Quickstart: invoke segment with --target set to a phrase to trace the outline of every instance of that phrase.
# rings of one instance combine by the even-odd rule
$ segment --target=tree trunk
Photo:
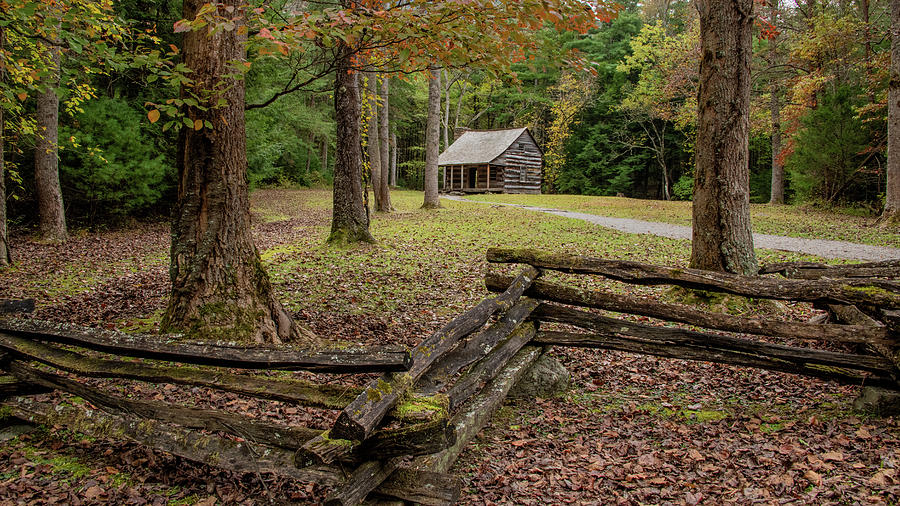
[[[321,171],[323,174],[327,171],[328,165],[328,160],[329,142],[327,138],[323,138],[322,141],[320,160],[321,167]]]
[[[781,156],[782,147],[780,110],[781,106],[780,98],[778,94],[780,88],[775,79],[771,77],[770,96],[770,112],[772,133],[771,140],[771,154],[772,158],[771,169],[771,187],[769,204],[774,205],[784,204],[784,165]],[[769,41],[768,63],[771,70],[777,63],[777,33],[772,35]],[[769,0],[770,9],[769,13],[771,25],[775,26],[778,14],[778,0]]]
[[[50,68],[53,76],[48,84],[48,88],[40,93],[37,98],[36,120],[38,132],[34,157],[35,187],[38,204],[39,228],[42,239],[52,241],[65,241],[67,237],[64,209],[58,171],[58,126],[59,100],[55,89],[58,85],[59,76],[60,54],[59,48],[43,43],[45,50],[49,53],[51,61]]]
[[[697,166],[695,174],[691,268],[751,275],[757,272],[758,267],[753,246],[749,208],[749,150],[748,146],[752,12],[753,0],[697,0],[700,17],[701,50],[697,150]]]
[[[360,100],[358,84],[358,74],[352,68],[350,59],[353,55],[353,49],[343,43],[338,42],[338,63],[335,74],[335,112],[337,139],[336,154],[334,171],[332,228],[328,241],[334,243],[375,242],[369,231],[369,215],[363,199],[362,176],[362,156],[360,144]]]
[[[221,97],[228,102],[225,106],[207,110],[188,108],[185,113],[201,128],[184,128],[180,133],[177,165],[179,178],[177,200],[173,215],[170,269],[172,293],[160,327],[165,332],[182,332],[191,337],[214,341],[218,340],[278,343],[303,336],[311,341],[311,336],[296,325],[277,299],[251,236],[248,192],[244,110],[244,80],[231,80],[229,88],[209,99],[214,103]],[[183,56],[198,92],[212,89],[233,71],[231,62],[244,60],[246,35],[241,35],[238,30],[221,31],[209,36],[204,29],[185,33]],[[185,0],[183,10],[185,19],[194,19],[204,2],[200,0]],[[221,7],[241,8],[238,0],[227,0]],[[184,88],[181,94],[185,96],[192,90]],[[211,123],[211,127],[203,127],[204,122]]]
[[[397,186],[397,171],[398,149],[398,145],[396,133],[392,131],[390,138],[391,153],[390,162],[390,186],[395,187]]]
[[[12,261],[10,249],[8,241],[7,218],[4,151],[5,147],[4,136],[4,112],[3,107],[0,107],[0,267],[5,267],[10,265]],[[0,51],[3,51],[5,44],[5,35],[4,28],[0,25]],[[0,70],[0,84],[5,83],[6,77],[5,68]]]
[[[390,212],[392,208],[390,197],[390,167],[389,152],[390,148],[389,123],[389,78],[386,74],[382,76],[380,92],[381,98],[381,103],[379,107],[379,127],[378,131],[381,165],[381,173],[379,190],[381,194],[381,201],[382,205],[380,210],[384,212]]]
[[[883,225],[896,226],[900,220],[900,154],[900,111],[900,0],[891,0],[890,4],[891,12],[891,56],[888,107],[888,147],[886,199],[882,220]]]
[[[379,140],[379,108],[377,103],[379,94],[378,81],[378,74],[374,72],[366,73],[367,81],[366,99],[367,109],[367,115],[365,119],[367,146],[367,156],[370,172],[370,180],[372,185],[375,203],[375,210],[379,212],[384,211],[384,205],[382,201],[381,182],[382,173],[381,160],[381,152]]]
[[[450,111],[450,93],[451,83],[449,74],[445,69],[443,72],[443,79],[444,81],[443,86],[445,86],[444,93],[445,97],[443,117],[443,144],[442,149],[445,150],[450,146],[449,135]]]
[[[426,154],[423,208],[441,208],[438,192],[438,167],[440,127],[441,69],[435,68],[430,71],[428,104],[426,120]]]

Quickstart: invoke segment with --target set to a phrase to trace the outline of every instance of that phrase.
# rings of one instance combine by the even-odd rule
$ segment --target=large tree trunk
[[[179,138],[178,161],[178,196],[173,216],[170,273],[172,293],[160,327],[166,332],[183,332],[191,337],[206,340],[248,341],[260,343],[283,342],[300,336],[301,332],[277,299],[252,240],[247,182],[244,107],[244,81],[231,79],[226,91],[211,96],[212,103],[223,97],[228,105],[207,110],[191,107],[186,111],[191,120],[211,123],[211,127],[184,128]],[[183,56],[185,65],[193,71],[191,75],[199,90],[210,90],[234,71],[230,62],[244,60],[246,36],[235,30],[221,30],[210,36],[205,29],[185,33]],[[194,19],[204,0],[185,0],[183,10],[185,19]],[[241,9],[238,0],[227,0],[219,7]],[[191,90],[183,89],[181,94],[185,95]]]
[[[440,204],[438,192],[438,167],[440,127],[441,69],[435,68],[430,71],[428,104],[426,120],[426,157],[424,181],[424,199],[423,208],[440,208]]]
[[[780,115],[781,103],[778,93],[780,88],[775,79],[771,77],[770,94],[770,112],[772,133],[771,140],[771,154],[772,158],[771,169],[770,204],[775,205],[784,204],[784,165],[781,156],[782,147],[781,130],[781,119]],[[768,64],[772,70],[778,62],[777,47],[777,32],[769,41]],[[770,23],[775,26],[778,14],[778,0],[769,0],[770,12],[769,10]]]
[[[373,190],[376,211],[383,211],[381,184],[382,169],[381,164],[381,152],[379,140],[379,108],[377,103],[379,94],[378,81],[378,73],[370,72],[366,74],[367,79],[366,102],[368,111],[365,119],[367,146],[367,156],[370,172],[370,179]]]
[[[888,107],[888,147],[886,200],[882,219],[882,223],[888,226],[896,226],[900,220],[900,0],[891,0],[891,56]]]
[[[59,100],[55,89],[58,84],[60,59],[60,51],[58,47],[52,47],[48,44],[43,44],[51,59],[50,68],[53,75],[47,89],[40,93],[37,98],[36,120],[38,133],[34,156],[35,187],[38,206],[40,235],[42,239],[52,241],[66,241],[67,233],[62,196],[59,179],[58,164],[58,126]]]
[[[386,74],[382,76],[380,92],[381,98],[381,104],[379,108],[379,127],[378,132],[381,163],[380,189],[382,206],[380,210],[384,212],[390,212],[392,208],[390,197],[390,164],[389,155],[390,147],[389,124],[389,78]]]
[[[4,136],[4,122],[3,107],[0,107],[0,267],[6,267],[12,263],[10,248],[8,241],[7,218],[4,151],[5,147]],[[5,44],[5,35],[4,28],[0,25],[0,51],[3,51]],[[6,77],[5,68],[0,68],[0,84],[5,83]]]
[[[753,246],[749,208],[749,152],[748,148],[752,12],[753,0],[697,0],[700,17],[701,51],[698,126],[698,136],[696,148],[697,165],[695,175],[693,210],[693,236],[691,262],[692,268],[752,275],[757,272],[758,267]]]
[[[360,142],[360,98],[358,84],[358,73],[353,70],[350,59],[353,55],[352,49],[342,42],[338,42],[338,62],[335,74],[335,112],[337,139],[333,189],[333,212],[331,233],[327,241],[336,243],[359,242],[375,242],[369,231],[369,221],[368,210],[364,204],[362,182],[362,156]]]

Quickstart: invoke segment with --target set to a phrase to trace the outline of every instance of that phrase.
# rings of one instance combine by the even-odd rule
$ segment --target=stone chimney
[[[454,142],[464,133],[470,130],[469,128],[461,127],[456,127],[458,128],[454,128]]]

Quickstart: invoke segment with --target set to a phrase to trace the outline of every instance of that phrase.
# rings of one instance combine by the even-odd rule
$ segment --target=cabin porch
[[[482,165],[452,165],[444,166],[443,185],[443,191],[457,191],[467,193],[504,192],[504,182],[503,167],[484,164]]]

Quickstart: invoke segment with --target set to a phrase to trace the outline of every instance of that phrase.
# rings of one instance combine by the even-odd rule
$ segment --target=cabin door
[[[468,188],[477,188],[477,173],[478,167],[468,167]]]

